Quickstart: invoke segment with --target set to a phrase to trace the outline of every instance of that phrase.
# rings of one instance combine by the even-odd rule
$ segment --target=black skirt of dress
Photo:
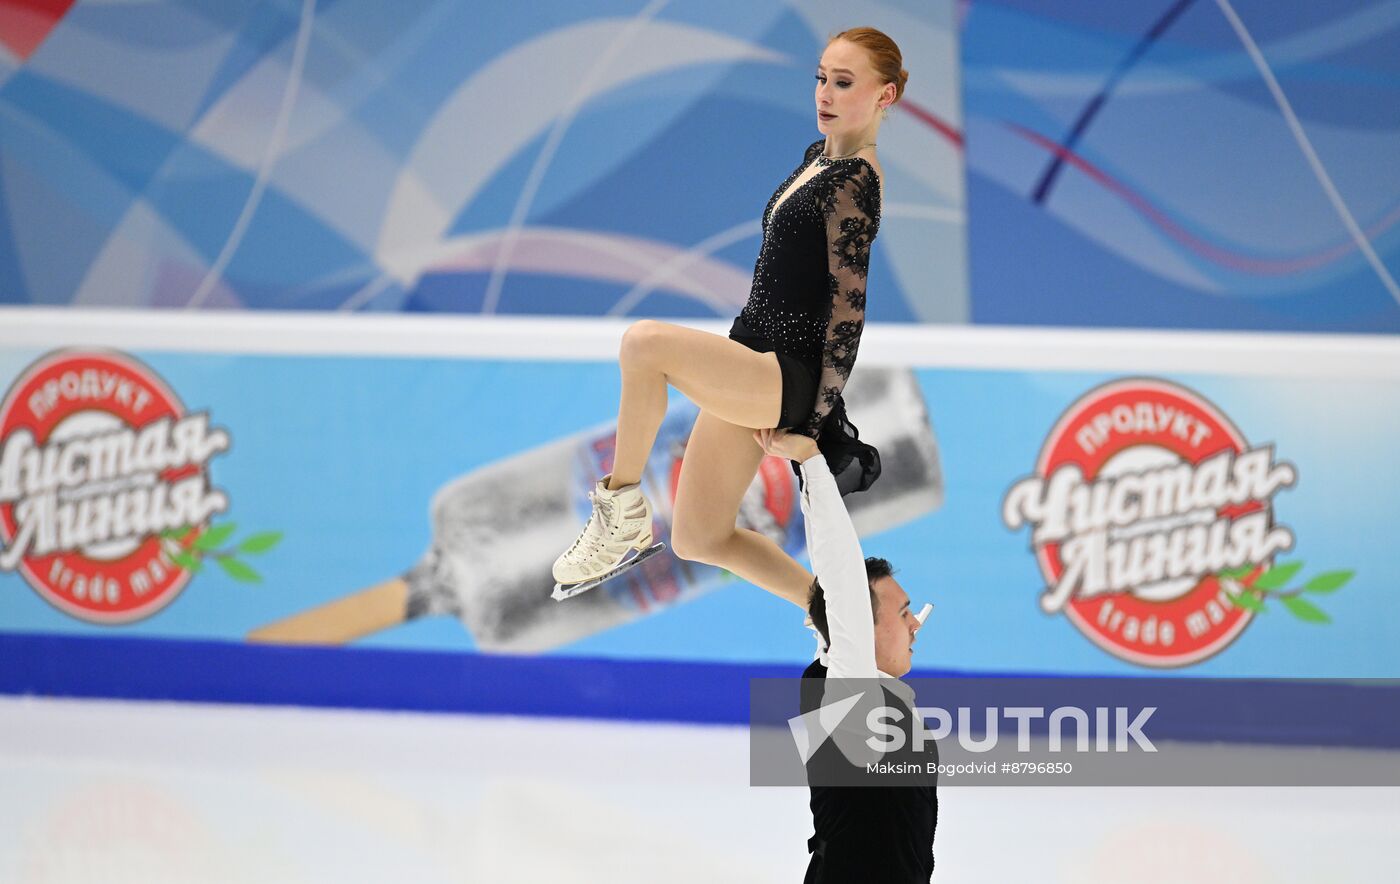
[[[837,396],[832,408],[820,427],[817,443],[834,477],[841,495],[867,490],[879,477],[881,470],[878,449],[860,440],[858,428],[848,419],[843,397]],[[818,369],[792,357],[779,354],[779,362],[783,375],[783,400],[780,425],[788,427],[803,426],[815,405],[815,384],[808,379],[817,376]],[[729,334],[730,338],[758,352],[776,352],[772,342],[753,332],[740,318],[736,318]],[[808,400],[800,406],[791,401],[800,389],[804,394],[808,388],[812,391]],[[801,474],[797,464],[791,466],[800,479]]]

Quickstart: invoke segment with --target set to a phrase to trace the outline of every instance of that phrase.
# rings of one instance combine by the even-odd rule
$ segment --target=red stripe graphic
[[[899,102],[898,107],[937,131],[958,149],[963,149],[964,142],[962,133],[949,123],[925,108],[904,98]]]
[[[0,42],[21,60],[26,60],[39,46],[74,4],[74,0],[0,0]]]
[[[1349,239],[1338,245],[1316,253],[1285,259],[1272,259],[1253,257],[1223,248],[1200,238],[1179,225],[1140,194],[1074,152],[1038,133],[1013,123],[1007,123],[1013,131],[1040,147],[1056,155],[1123,200],[1166,234],[1188,249],[1215,264],[1238,271],[1267,276],[1281,276],[1318,268],[1356,251],[1356,243]],[[1365,231],[1367,237],[1373,239],[1400,220],[1400,205],[1396,207]]]

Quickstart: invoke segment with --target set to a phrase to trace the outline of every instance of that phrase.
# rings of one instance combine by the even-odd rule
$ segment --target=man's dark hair
[[[810,591],[808,606],[808,613],[814,625],[822,637],[824,646],[829,650],[830,642],[824,591],[818,579],[814,579]],[[865,566],[873,614],[878,614],[878,599],[872,585],[878,580],[887,577],[893,576],[894,571],[890,563],[885,559],[876,557],[866,557]]]

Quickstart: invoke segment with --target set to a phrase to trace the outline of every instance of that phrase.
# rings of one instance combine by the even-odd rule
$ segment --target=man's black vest
[[[865,884],[902,884],[929,881],[934,865],[932,849],[937,819],[936,775],[920,777],[918,785],[809,786],[815,835],[808,842],[811,857],[804,884]],[[816,660],[804,671],[800,703],[803,714],[817,709],[822,703],[827,668]],[[829,771],[833,765],[848,765],[834,741],[828,740],[814,753],[808,763],[809,776],[815,767]],[[905,747],[910,747],[913,712],[897,695],[885,690],[885,704],[904,710]],[[937,761],[936,747],[930,745],[916,757],[925,764]],[[913,753],[906,752],[891,760],[914,759]]]

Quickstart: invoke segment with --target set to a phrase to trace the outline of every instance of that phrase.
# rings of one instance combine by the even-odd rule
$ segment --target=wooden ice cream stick
[[[248,634],[248,641],[284,644],[342,644],[403,623],[407,614],[408,584],[402,577],[398,577],[255,629]]]

